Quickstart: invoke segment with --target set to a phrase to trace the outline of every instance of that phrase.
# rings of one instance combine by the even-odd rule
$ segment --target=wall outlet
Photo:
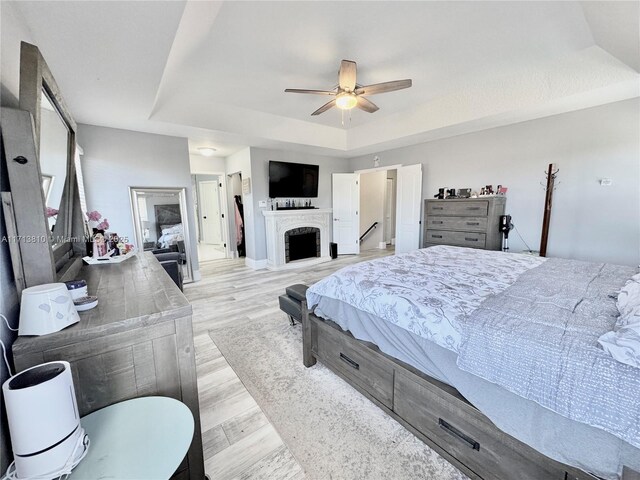
[[[612,179],[610,178],[602,178],[600,181],[600,185],[603,186],[611,186],[612,184]]]
[[[264,200],[258,202],[259,208],[266,208],[267,206],[267,202]]]

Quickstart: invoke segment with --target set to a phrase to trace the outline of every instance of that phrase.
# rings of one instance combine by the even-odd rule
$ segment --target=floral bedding
[[[458,352],[461,339],[461,321],[472,312],[477,309],[485,298],[502,291],[515,282],[522,273],[543,263],[546,259],[527,255],[479,250],[449,246],[436,246],[428,248],[382,258],[349,266],[338,271],[309,288],[307,292],[308,308],[316,306],[322,296],[342,301],[363,311],[368,312],[452,351]]]

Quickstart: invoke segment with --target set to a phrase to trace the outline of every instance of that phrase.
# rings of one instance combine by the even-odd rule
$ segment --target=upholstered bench
[[[308,286],[301,284],[296,284],[286,288],[284,295],[279,296],[279,305],[281,310],[289,316],[291,325],[295,325],[295,321],[302,322],[302,309],[301,304],[305,299]]]

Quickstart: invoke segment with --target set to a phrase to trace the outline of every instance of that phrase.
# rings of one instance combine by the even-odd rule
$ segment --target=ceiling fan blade
[[[374,113],[380,108],[372,102],[365,98],[360,96],[357,97],[358,102],[356,106],[362,110],[363,110],[369,113]]]
[[[404,80],[400,80],[392,81],[359,87],[354,91],[358,95],[370,95],[382,93],[390,92],[403,89],[408,88],[412,86],[412,79],[406,79]]]
[[[287,93],[297,93],[306,94],[327,95],[336,95],[336,92],[332,91],[321,90],[305,89],[285,89],[286,94]]]
[[[315,116],[320,114],[323,113],[334,106],[335,106],[336,101],[337,100],[333,99],[319,108],[310,115]]]
[[[340,68],[338,77],[339,85],[340,89],[351,92],[355,89],[356,81],[356,77],[357,69],[356,62],[347,60],[342,60]]]

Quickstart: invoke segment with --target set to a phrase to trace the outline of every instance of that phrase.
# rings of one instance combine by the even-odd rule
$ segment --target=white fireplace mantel
[[[266,210],[262,212],[265,217],[267,250],[267,268],[271,270],[278,270],[308,266],[330,261],[329,249],[331,217],[332,209],[296,209],[294,210]],[[298,260],[287,263],[285,248],[285,232],[296,228],[313,227],[320,229],[320,237],[321,253],[320,257]]]

